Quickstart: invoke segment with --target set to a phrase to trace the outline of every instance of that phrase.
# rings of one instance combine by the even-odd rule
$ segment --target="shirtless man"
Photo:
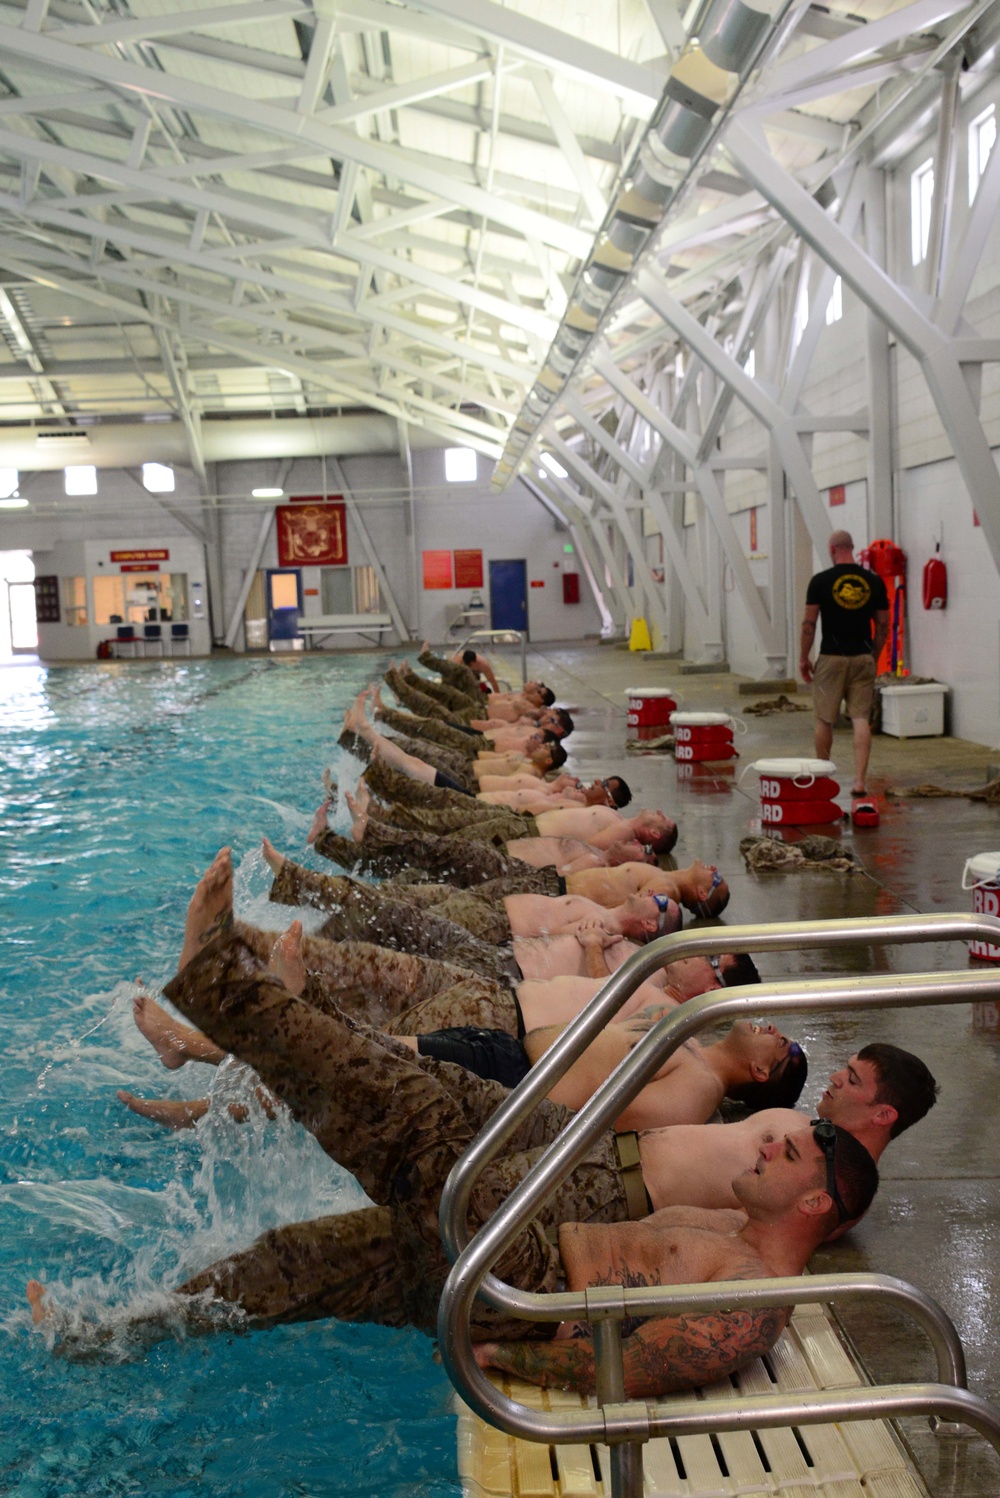
[[[481,803],[504,806],[510,809],[534,813],[564,807],[597,805],[623,808],[631,802],[631,791],[622,777],[612,776],[599,779],[586,786],[575,777],[563,776],[556,782],[539,782],[533,789],[526,786],[502,790],[481,790],[475,798]]]
[[[714,917],[722,913],[728,903],[730,895],[728,886],[716,867],[696,860],[689,868],[671,872],[651,867],[644,862],[625,863],[612,867],[575,871],[566,876],[568,892],[582,895],[602,905],[616,906],[630,895],[642,893],[665,893],[695,914]]]
[[[845,1066],[833,1073],[814,1112],[847,1131],[862,1143],[876,1163],[891,1140],[923,1118],[936,1101],[938,1086],[926,1065],[911,1053],[891,1045],[874,1042],[850,1057]],[[807,1121],[810,1115],[782,1108],[767,1108],[742,1121],[726,1124],[680,1125],[662,1131],[658,1143],[663,1170],[660,1180],[667,1187],[662,1198],[665,1205],[681,1204],[705,1208],[730,1208],[739,1203],[731,1188],[732,1177],[749,1166],[763,1146]]]
[[[570,895],[554,897],[529,893],[500,896],[488,901],[474,892],[453,891],[441,886],[441,902],[450,923],[465,926],[474,935],[495,942],[543,937],[577,943],[573,960],[578,963],[583,951],[576,939],[582,924],[597,922],[600,930],[616,940],[611,952],[649,940],[678,930],[682,918],[677,904],[664,895],[633,897],[611,910],[582,897]],[[379,906],[380,887],[361,883],[344,876],[330,876],[308,869],[281,855],[265,837],[261,853],[276,879],[270,897],[277,903],[335,911],[359,898],[363,910]],[[423,894],[427,886],[392,886],[390,905],[406,904],[408,889],[414,905],[432,916],[437,906]],[[525,976],[542,977],[546,974],[530,972],[521,964]],[[574,967],[555,967],[555,972],[574,971]],[[460,956],[448,959],[462,964]],[[426,955],[447,956],[435,951]]]
[[[747,1218],[735,1233],[728,1213],[692,1217],[689,1208],[668,1208],[625,1230],[600,1224],[563,1223],[558,1234],[568,1290],[583,1290],[590,1284],[665,1285],[800,1275],[813,1251],[842,1223],[864,1214],[877,1189],[877,1170],[869,1154],[847,1133],[828,1125],[832,1138],[807,1124],[764,1146],[753,1166],[733,1179],[732,1191]],[[724,1377],[779,1336],[788,1320],[786,1311],[720,1312],[643,1321],[622,1343],[626,1398],[639,1399],[704,1385]],[[594,1392],[597,1371],[589,1326],[562,1324],[553,1340],[481,1343],[475,1349],[478,1363],[539,1385]]]

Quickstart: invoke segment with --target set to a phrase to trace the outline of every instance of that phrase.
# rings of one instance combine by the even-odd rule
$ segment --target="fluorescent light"
[[[92,465],[72,465],[64,468],[65,494],[70,495],[92,495],[98,492],[97,488],[96,467]]]
[[[474,450],[467,448],[451,448],[445,450],[445,477],[448,482],[475,482],[478,476],[477,456]]]
[[[0,467],[0,497],[6,499],[15,495],[18,488],[19,478],[18,468]]]
[[[540,453],[540,462],[551,473],[560,478],[564,479],[568,477],[567,471],[562,465],[554,456],[547,452]]]
[[[175,492],[175,475],[171,467],[154,462],[142,463],[143,484],[147,491],[154,493]]]
[[[263,487],[253,489],[251,492],[252,497],[259,499],[278,499],[284,497],[284,492],[282,488],[271,488]]]
[[[27,499],[16,496],[7,497],[0,500],[0,509],[18,509],[28,507],[29,503]]]

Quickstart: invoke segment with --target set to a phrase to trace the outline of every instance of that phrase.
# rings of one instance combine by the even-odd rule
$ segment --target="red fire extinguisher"
[[[947,602],[947,573],[946,566],[939,554],[941,543],[937,543],[935,556],[927,561],[923,570],[923,607],[927,610],[945,609]]]

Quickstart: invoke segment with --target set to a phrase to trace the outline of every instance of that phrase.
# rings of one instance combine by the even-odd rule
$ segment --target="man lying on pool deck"
[[[391,906],[394,914],[401,903],[432,915],[437,910],[451,926],[457,924],[495,949],[515,938],[574,936],[583,921],[597,921],[605,933],[627,943],[642,943],[680,928],[680,908],[666,895],[636,896],[611,910],[579,896],[552,896],[524,893],[487,897],[480,890],[459,890],[443,885],[371,885],[344,876],[328,875],[307,868],[281,855],[265,837],[261,845],[264,858],[276,878],[269,897],[275,903],[316,908],[328,912],[357,911],[350,930],[325,929],[320,933],[331,939],[354,938],[371,940],[466,965],[458,954],[450,957],[445,950],[426,951],[370,934],[365,938],[363,922],[379,913],[384,903]],[[412,932],[412,919],[404,922],[407,932]]]
[[[721,1040],[707,1046],[692,1040],[670,1057],[617,1121],[617,1128],[655,1130],[666,1124],[706,1122],[727,1095],[753,1109],[793,1106],[808,1074],[803,1052],[764,1021],[738,1021]],[[416,1054],[459,1064],[482,1077],[514,1087],[562,1033],[563,1024],[529,1030],[522,1040],[504,1031],[465,1026],[412,1035],[404,1034],[405,1018],[394,1026],[397,1036]],[[551,1099],[577,1111],[676,999],[671,998],[622,1022],[609,1024],[551,1091]],[[175,1020],[153,1000],[142,995],[134,1004],[135,1023],[171,1070],[190,1060],[219,1064],[225,1057],[205,1035]],[[291,992],[324,1011],[339,1010],[337,983],[311,984],[301,949],[301,923],[295,922],[273,947],[269,964]],[[120,1090],[118,1096],[132,1111],[170,1127],[192,1127],[209,1109],[209,1099],[146,1101]],[[258,935],[240,925],[239,930],[260,953]],[[269,1099],[258,1096],[270,1114]],[[655,1149],[655,1140],[649,1135],[648,1148]]]
[[[233,1256],[179,1287],[188,1296],[210,1295],[272,1320],[331,1313],[431,1327],[447,1266],[438,1234],[438,1199],[451,1167],[492,1113],[502,1092],[458,1068],[413,1055],[332,1012],[322,1014],[293,995],[232,932],[232,873],[228,850],[223,850],[199,885],[189,909],[178,975],[165,991],[174,1004],[218,1045],[244,1060],[387,1213],[294,1224],[267,1234],[245,1254]],[[603,1136],[494,1267],[498,1276],[527,1290],[554,1290],[564,1279],[572,1288],[605,1281],[682,1283],[800,1272],[813,1249],[841,1221],[861,1215],[875,1193],[878,1176],[870,1156],[846,1132],[807,1128],[762,1151],[753,1170],[741,1177],[737,1193],[749,1220],[734,1234],[731,1218],[721,1231],[676,1226],[676,1214],[628,1233],[606,1231],[634,1216],[614,1134]],[[783,1328],[783,1314],[740,1314],[646,1322],[626,1341],[627,1392],[658,1393],[715,1379],[766,1349]],[[566,1110],[546,1102],[479,1179],[470,1199],[470,1222],[475,1232],[523,1176],[568,1118]],[[474,1312],[478,1334],[524,1336],[524,1325],[499,1324],[487,1307]],[[51,1315],[42,1285],[32,1280],[28,1294],[37,1320]],[[570,1382],[586,1388],[593,1378],[578,1347]],[[193,1317],[204,1318],[207,1306],[197,1305]],[[573,1224],[604,1225],[595,1233]]]

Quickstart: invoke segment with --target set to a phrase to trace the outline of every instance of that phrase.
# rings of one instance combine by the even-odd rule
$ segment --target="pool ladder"
[[[719,1019],[819,1011],[964,1003],[1000,999],[1000,976],[986,970],[774,983],[718,990],[691,999],[656,1023],[554,1141],[493,1217],[470,1239],[467,1207],[474,1183],[513,1132],[648,976],[676,959],[736,952],[799,951],[861,943],[870,946],[924,942],[983,940],[1000,946],[1000,919],[963,913],[865,918],[714,928],[662,937],[632,954],[501,1106],[452,1170],[441,1200],[441,1235],[453,1264],[440,1301],[438,1331],[444,1364],[460,1396],[482,1419],[512,1435],[548,1444],[600,1442],[609,1445],[612,1498],[642,1498],[642,1444],[653,1438],[927,1414],[940,1435],[971,1426],[1000,1451],[1000,1409],[966,1389],[965,1360],[957,1333],[941,1307],[917,1288],[886,1275],[852,1274],[636,1288],[601,1286],[578,1292],[545,1295],[517,1290],[494,1277],[489,1269],[590,1147],[681,1044]],[[742,1397],[730,1407],[698,1401],[629,1400],[625,1395],[621,1325],[626,1316],[659,1317],[687,1312],[831,1302],[858,1297],[879,1299],[903,1307],[926,1329],[936,1353],[939,1382],[885,1385],[838,1391]],[[594,1409],[541,1411],[519,1404],[502,1393],[475,1363],[469,1323],[476,1296],[507,1315],[534,1322],[589,1321],[593,1326],[598,1406]]]

